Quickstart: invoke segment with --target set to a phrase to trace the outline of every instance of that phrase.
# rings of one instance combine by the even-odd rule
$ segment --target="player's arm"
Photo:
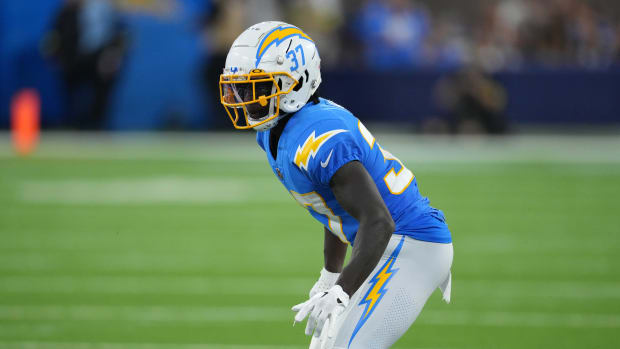
[[[342,271],[337,283],[349,295],[355,293],[377,264],[386,248],[395,227],[393,220],[372,178],[360,161],[352,161],[342,166],[332,177],[330,181],[330,186],[335,197],[340,205],[353,217],[360,223],[350,261]]]
[[[296,312],[295,323],[300,322],[308,316],[308,320],[305,333],[310,336],[314,331],[315,337],[320,337],[324,326],[331,329],[327,324],[328,319],[331,323],[337,323],[336,317],[340,316],[349,303],[350,296],[354,294],[378,263],[385,249],[394,230],[394,223],[388,210],[383,201],[373,180],[362,164],[358,161],[351,161],[339,168],[330,180],[330,186],[339,204],[352,216],[358,220],[359,225],[354,247],[350,261],[342,271],[335,285],[326,291],[314,295],[307,301],[294,306],[292,310]]]
[[[326,228],[324,228],[324,267],[328,272],[335,273],[339,273],[342,271],[347,250],[348,245],[344,243],[337,237]]]
[[[318,293],[321,293],[327,291],[335,285],[341,273],[346,255],[348,244],[344,243],[326,228],[324,228],[324,266],[320,272],[320,277],[309,292],[309,297],[311,298]]]

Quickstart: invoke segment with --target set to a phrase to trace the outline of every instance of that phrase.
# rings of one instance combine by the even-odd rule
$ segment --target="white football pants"
[[[435,289],[440,288],[445,301],[449,303],[451,288],[451,275],[450,270],[453,258],[453,249],[452,244],[433,243],[416,240],[408,236],[394,234],[391,239],[379,263],[355,294],[351,296],[349,305],[344,312],[337,320],[332,331],[324,327],[321,339],[313,337],[310,348],[315,349],[333,348],[338,349],[378,349],[389,348],[407,331],[420,313],[425,303]],[[333,335],[330,339],[328,331]]]

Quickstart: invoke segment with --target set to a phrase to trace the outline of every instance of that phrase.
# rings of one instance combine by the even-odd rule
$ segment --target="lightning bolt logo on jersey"
[[[348,132],[345,130],[340,129],[336,130],[330,131],[320,135],[319,137],[315,137],[315,133],[314,130],[306,140],[303,145],[298,146],[294,159],[295,164],[302,169],[307,170],[308,162],[310,159],[315,157],[317,152],[318,152],[323,144],[332,137],[342,132]]]
[[[297,202],[343,242],[354,243],[359,223],[340,206],[331,191],[329,182],[334,173],[345,164],[351,161],[360,161],[374,180],[378,190],[391,214],[396,226],[395,234],[408,235],[418,240],[443,243],[451,243],[451,237],[442,212],[430,206],[428,200],[419,193],[415,176],[400,160],[380,145],[362,123],[344,108],[330,101],[321,98],[318,104],[308,103],[292,116],[279,139],[277,159],[274,159],[268,147],[270,130],[257,132],[257,142],[266,152],[269,163],[274,173]]]

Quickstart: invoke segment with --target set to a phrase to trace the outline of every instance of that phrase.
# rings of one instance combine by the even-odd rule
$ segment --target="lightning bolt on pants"
[[[319,346],[314,339],[314,346],[322,348],[349,349],[378,349],[389,348],[409,329],[419,314],[430,295],[439,287],[444,293],[444,299],[449,299],[450,285],[450,272],[453,256],[453,245],[420,241],[394,233],[379,263],[360,288],[352,297],[348,307],[335,326],[339,327],[337,334],[332,339],[323,338]]]

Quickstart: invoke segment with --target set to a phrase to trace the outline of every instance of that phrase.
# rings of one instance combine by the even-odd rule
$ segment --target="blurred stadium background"
[[[303,300],[322,266],[322,229],[286,194],[272,174],[250,132],[234,132],[218,101],[217,79],[231,41],[251,23],[278,18],[300,26],[316,40],[323,60],[322,95],[347,107],[363,120],[384,146],[405,161],[419,179],[421,191],[446,213],[455,243],[453,302],[448,307],[435,294],[410,332],[397,343],[396,348],[617,348],[620,344],[620,202],[620,2],[609,0],[433,0],[419,1],[397,0],[222,0],[0,0],[0,348],[117,349],[171,348],[278,349],[308,347],[302,328],[293,328],[290,306]]]

